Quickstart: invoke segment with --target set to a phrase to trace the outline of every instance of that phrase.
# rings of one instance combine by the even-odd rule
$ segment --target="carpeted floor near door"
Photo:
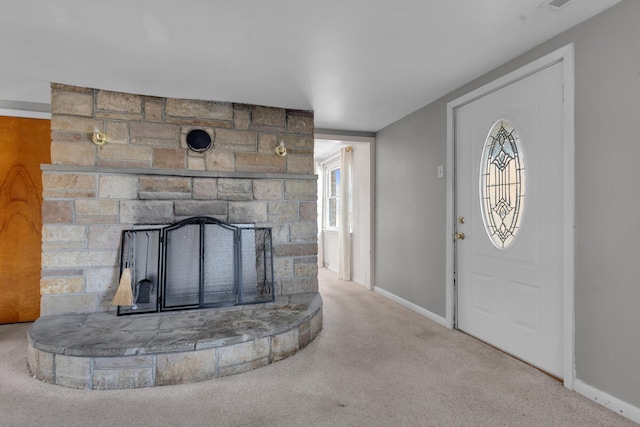
[[[636,424],[565,388],[554,379],[464,334],[447,329],[351,282],[338,281],[330,271],[320,270],[320,289],[324,302],[324,330],[307,348],[290,358],[247,373],[194,384],[131,390],[103,391],[76,390],[40,382],[30,377],[26,360],[26,332],[30,324],[0,325],[0,426],[9,426],[346,426],[630,426]]]

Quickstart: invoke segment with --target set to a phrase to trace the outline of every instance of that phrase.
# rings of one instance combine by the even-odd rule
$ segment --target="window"
[[[324,230],[338,232],[340,225],[340,187],[341,183],[340,156],[337,156],[321,164],[321,171],[318,172],[322,177],[319,188],[321,196],[319,206],[319,212],[322,211],[321,225]]]
[[[519,137],[513,125],[506,120],[498,120],[492,127],[486,139],[482,155],[480,183],[480,195],[483,218],[485,229],[494,246],[500,249],[506,249],[513,243],[520,229],[525,195],[525,175],[523,154]]]
[[[326,188],[326,204],[327,208],[326,213],[326,228],[330,229],[334,228],[335,229],[339,228],[339,212],[340,202],[339,198],[340,190],[340,167],[328,167],[326,177],[327,181]]]

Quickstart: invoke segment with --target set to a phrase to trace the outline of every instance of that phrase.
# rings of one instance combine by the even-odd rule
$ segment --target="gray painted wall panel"
[[[432,104],[380,131],[376,138],[376,249],[375,286],[398,296],[443,317],[445,316],[445,250],[446,180],[437,176],[437,166],[446,164],[446,125],[446,109]]]
[[[640,310],[638,306],[640,299],[640,225],[636,219],[640,211],[640,167],[640,39],[640,1],[625,0],[612,8],[556,37],[521,56],[378,132],[377,137],[377,156],[376,285],[439,315],[444,315],[444,269],[445,183],[433,173],[434,165],[446,163],[446,103],[550,52],[569,43],[575,43],[576,77],[576,358],[577,378],[628,403],[640,407],[640,371],[636,367],[640,357]],[[394,250],[394,246],[405,246],[403,251]]]

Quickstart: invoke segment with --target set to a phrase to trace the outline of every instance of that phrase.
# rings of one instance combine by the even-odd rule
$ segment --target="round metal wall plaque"
[[[194,129],[189,131],[186,137],[186,141],[189,148],[194,151],[199,152],[207,150],[211,147],[211,136],[205,131],[201,129]]]

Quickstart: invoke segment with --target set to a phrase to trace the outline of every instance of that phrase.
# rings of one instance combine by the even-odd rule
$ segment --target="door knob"
[[[459,232],[454,234],[454,239],[457,240],[464,240],[465,238],[465,234],[461,232]]]

